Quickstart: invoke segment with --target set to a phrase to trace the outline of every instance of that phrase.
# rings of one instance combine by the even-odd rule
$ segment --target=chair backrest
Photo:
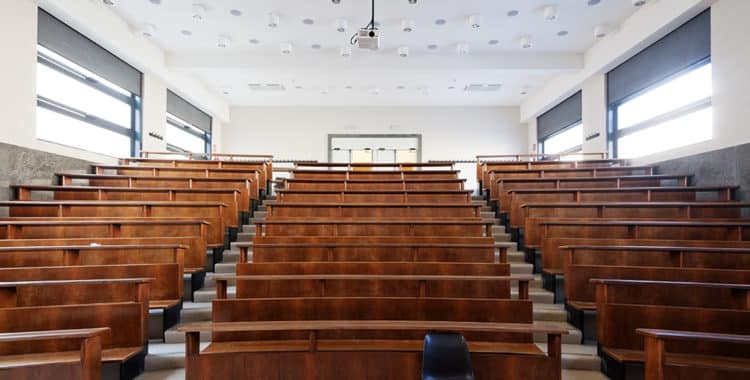
[[[422,377],[423,380],[473,380],[474,376],[473,369],[467,343],[465,339],[461,334],[448,332],[428,332],[425,336],[424,343]]]

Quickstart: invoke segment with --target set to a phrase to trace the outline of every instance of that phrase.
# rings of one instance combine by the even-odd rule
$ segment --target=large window
[[[540,153],[549,154],[578,153],[582,152],[583,132],[583,124],[580,122],[566,128],[559,132],[540,141]]]
[[[36,137],[42,140],[114,157],[125,157],[134,155],[139,151],[140,109],[140,73],[90,41],[40,9],[39,14],[39,43],[37,47],[37,110]],[[118,83],[134,83],[135,90],[127,89]],[[93,71],[103,67],[100,74]]]
[[[206,153],[211,153],[211,136],[212,120],[211,116],[196,107],[171,91],[167,91],[167,107],[166,136],[167,150],[175,152]]]
[[[709,140],[713,135],[712,114],[712,79],[710,9],[687,22],[611,71],[607,75],[609,120],[608,125],[608,141],[610,151],[619,158],[637,158]]]
[[[711,63],[705,63],[661,84],[648,89],[617,106],[613,109],[616,132],[616,140],[618,156],[624,158],[635,158],[709,140],[712,138],[712,86]]]
[[[210,145],[211,141],[208,133],[173,115],[167,113],[166,138],[168,151],[180,152],[203,153],[210,153]]]

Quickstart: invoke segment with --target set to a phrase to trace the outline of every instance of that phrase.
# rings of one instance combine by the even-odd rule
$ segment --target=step
[[[216,273],[225,274],[229,273],[230,274],[235,274],[236,272],[236,263],[217,263],[214,268],[215,272]]]
[[[258,219],[266,218],[267,216],[267,211],[256,211],[253,216],[253,218]]]
[[[224,251],[223,255],[223,259],[222,262],[225,263],[234,263],[238,262],[239,258],[239,253],[240,255],[239,249],[231,249],[233,250]]]
[[[600,367],[600,359],[597,353],[597,349],[596,345],[566,344],[561,344],[562,360],[562,367],[565,369],[575,370],[594,371],[598,372]],[[547,343],[538,343],[537,345],[546,352],[547,348]],[[606,379],[606,377],[601,377],[602,379]]]
[[[537,322],[565,322],[567,319],[567,314],[564,305],[560,304],[548,303],[534,303],[533,306],[534,321]]]
[[[178,369],[185,367],[185,343],[161,343],[149,342],[149,352],[145,359],[145,370],[148,372]],[[203,349],[209,344],[206,342],[200,344],[200,349]],[[155,379],[158,377],[149,377]],[[159,377],[162,379],[167,377]],[[136,379],[141,379],[141,376]]]
[[[185,333],[177,331],[175,326],[164,332],[165,339],[164,343],[169,344],[175,344],[182,343],[184,346],[185,340]],[[200,342],[210,342],[211,338],[211,332],[201,332],[200,335]]]
[[[256,228],[255,224],[251,224],[249,225],[243,225],[241,228],[241,232],[247,233],[251,232],[255,232]]]
[[[532,274],[533,272],[533,265],[529,263],[511,263],[511,274]],[[222,264],[217,264],[217,266],[221,265]],[[214,270],[218,271],[218,268]]]
[[[181,311],[181,323],[198,322],[211,320],[211,302],[187,302],[183,304],[183,308]]]
[[[257,210],[255,211],[260,211],[264,212],[267,211],[267,206],[264,204],[260,205],[259,205]]]
[[[525,263],[525,260],[524,253],[519,251],[513,250],[509,250],[507,253],[507,259],[509,263]],[[224,255],[224,261],[227,261],[227,252],[225,252]]]
[[[253,241],[255,234],[254,230],[253,232],[239,232],[237,235],[237,242],[249,242]]]
[[[553,326],[560,327],[564,328],[568,330],[568,334],[562,336],[562,344],[576,345],[580,346],[581,338],[581,332],[573,326],[565,322],[548,321],[541,322],[539,323],[549,326]],[[534,334],[534,342],[539,343],[547,343],[547,334]]]
[[[578,370],[566,369],[565,365],[566,365],[565,355],[563,353],[563,361],[562,380],[607,380],[607,377],[597,370]],[[186,375],[184,367],[179,369],[172,369],[156,371],[148,371],[135,378],[135,380],[184,380]]]

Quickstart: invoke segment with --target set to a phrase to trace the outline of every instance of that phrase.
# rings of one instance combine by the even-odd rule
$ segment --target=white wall
[[[480,154],[515,153],[525,151],[527,143],[527,127],[519,123],[518,108],[492,107],[441,107],[368,107],[364,108],[352,107],[249,107],[232,109],[232,122],[224,127],[222,140],[224,151],[231,153],[253,152],[274,154],[278,159],[301,159],[327,161],[327,134],[422,134],[422,160],[469,160]],[[464,169],[463,177],[474,180],[474,165],[469,169]]]
[[[584,143],[584,150],[588,152],[606,150],[606,72],[711,5],[712,10],[713,116],[713,140],[652,155],[635,160],[636,163],[649,163],[672,159],[738,145],[750,142],[750,129],[747,125],[750,118],[750,96],[746,95],[750,83],[750,46],[747,42],[747,37],[750,33],[750,25],[744,16],[750,13],[750,0],[720,0],[712,1],[690,0],[660,0],[633,15],[617,33],[602,40],[587,52],[585,68],[574,75],[558,78],[529,98],[521,107],[521,120],[531,120],[551,107],[570,93],[583,89],[583,121],[587,134],[599,132],[601,136],[597,139]]]
[[[171,89],[213,116],[220,128],[222,122],[229,120],[229,108],[222,98],[206,89],[200,82],[168,69],[164,51],[143,37],[136,36],[125,22],[99,1],[79,0],[3,0],[3,10],[0,14],[0,45],[4,49],[0,61],[0,83],[4,84],[0,95],[0,114],[4,115],[4,121],[0,127],[0,142],[96,162],[114,162],[113,158],[36,139],[36,82],[37,4],[144,73],[142,102],[143,108],[143,149],[164,151],[166,143],[148,136],[149,131],[165,136],[166,104],[166,88]]]

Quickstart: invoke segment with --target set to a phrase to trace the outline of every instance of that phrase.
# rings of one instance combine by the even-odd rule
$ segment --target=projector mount
[[[351,45],[359,45],[360,48],[364,49],[377,50],[379,47],[379,32],[375,25],[375,0],[371,0],[371,17],[370,22],[351,37],[350,42]]]

